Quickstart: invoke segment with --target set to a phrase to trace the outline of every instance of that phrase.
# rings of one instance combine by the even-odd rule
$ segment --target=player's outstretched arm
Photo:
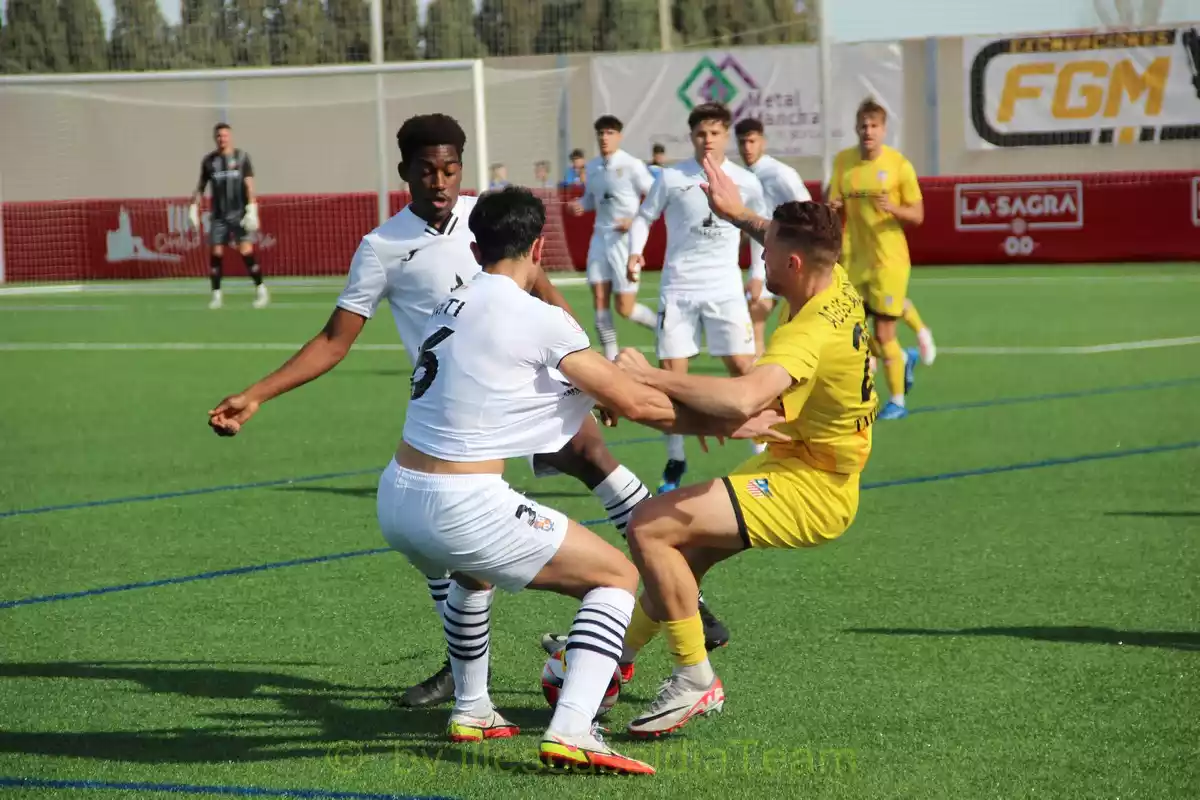
[[[649,425],[672,423],[675,418],[675,408],[670,399],[662,392],[637,382],[596,351],[585,349],[569,354],[560,361],[558,369],[577,388],[596,400],[599,405],[616,416]]]
[[[670,372],[652,367],[639,351],[627,348],[618,355],[616,364],[634,380],[657,389],[676,401],[700,413],[727,420],[743,421],[776,404],[779,397],[793,385],[793,377],[782,367],[775,364],[758,364],[749,374],[734,378]]]
[[[225,398],[209,412],[209,424],[218,435],[232,436],[237,434],[241,426],[255,414],[261,404],[310,381],[329,371],[344,358],[365,324],[366,319],[358,314],[337,307],[323,329],[279,368],[240,393]]]

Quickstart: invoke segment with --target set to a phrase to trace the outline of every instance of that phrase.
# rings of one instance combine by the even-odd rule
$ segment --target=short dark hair
[[[659,143],[654,143],[652,146],[652,154],[656,154],[660,153],[665,154],[666,150],[665,146]]]
[[[225,122],[219,122],[214,126],[213,130],[213,134],[214,138],[221,130],[232,130],[231,126]]]
[[[438,113],[413,116],[406,120],[397,132],[397,143],[401,153],[401,158],[404,163],[410,163],[419,150],[427,147],[448,146],[455,147],[461,159],[465,146],[467,137],[459,123],[452,117]]]
[[[774,211],[773,220],[778,226],[777,237],[791,244],[801,251],[806,258],[816,261],[821,266],[830,267],[841,257],[842,227],[839,215],[827,204],[810,201],[791,201],[778,206]]]
[[[572,150],[569,156],[570,159],[573,160],[577,158],[584,158],[585,155],[582,149],[578,148]]]
[[[526,188],[511,186],[503,189],[482,193],[470,215],[468,224],[486,266],[505,259],[518,258],[530,252],[535,240],[541,236],[545,220],[545,208],[541,200]]]
[[[886,124],[888,115],[886,109],[872,98],[870,97],[864,99],[857,109],[855,119],[856,125],[863,117],[877,115],[881,117],[881,121]]]
[[[753,133],[764,134],[764,128],[763,124],[759,119],[753,118],[744,118],[736,123],[735,128],[735,136],[742,137]]]
[[[594,122],[594,129],[597,133],[603,130],[614,130],[620,133],[623,129],[623,124],[616,116],[610,115],[602,115]]]
[[[726,106],[718,103],[707,103],[696,106],[690,113],[688,119],[688,129],[694,129],[699,123],[707,121],[716,121],[721,123],[728,129],[732,123],[732,114]]]

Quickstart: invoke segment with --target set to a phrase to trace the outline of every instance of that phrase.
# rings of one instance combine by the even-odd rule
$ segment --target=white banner
[[[593,117],[612,113],[624,123],[624,149],[640,158],[650,158],[652,144],[664,144],[669,160],[682,160],[693,156],[686,120],[692,107],[710,101],[722,102],[730,108],[736,120],[753,116],[763,122],[771,155],[789,157],[821,157],[823,153],[818,47],[808,45],[741,48],[689,52],[593,56],[591,63]],[[863,98],[872,97],[889,111],[888,144],[899,148],[904,105],[901,50],[898,44],[837,45],[833,49],[832,89],[836,102],[833,115],[834,145],[839,149],[855,145],[854,111]],[[736,143],[731,136],[730,154],[736,153]]]
[[[1152,143],[1200,138],[1200,32],[1195,28],[1163,28],[1150,30],[1038,36],[1006,39],[964,38],[965,106],[966,143],[971,150],[1034,146]]]

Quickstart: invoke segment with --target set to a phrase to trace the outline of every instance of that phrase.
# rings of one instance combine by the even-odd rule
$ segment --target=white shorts
[[[660,298],[658,315],[657,354],[658,359],[690,358],[700,353],[700,338],[702,328],[709,354],[716,357],[742,355],[755,356],[755,339],[748,307],[745,298],[737,295],[723,300],[708,300],[685,298]]]
[[[426,576],[439,576],[449,572],[461,572],[513,593],[525,588],[557,552],[565,536],[569,518],[516,492],[498,475],[434,475],[400,468],[393,458],[381,476],[377,496],[377,514],[384,539]]]
[[[636,293],[640,284],[628,280],[629,241],[628,234],[614,231],[603,231],[594,234],[590,242],[587,260],[587,278],[589,285],[604,283],[612,283],[612,292],[619,294]]]

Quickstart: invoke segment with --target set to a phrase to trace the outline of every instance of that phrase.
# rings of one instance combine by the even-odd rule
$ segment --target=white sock
[[[444,627],[455,685],[455,712],[481,716],[492,708],[487,683],[488,678],[490,611],[494,590],[479,591],[467,590],[452,580],[447,596],[444,614]]]
[[[593,489],[593,494],[603,503],[608,518],[624,538],[627,525],[635,507],[650,494],[647,488],[634,473],[622,465],[609,474],[602,483]]]
[[[686,456],[684,445],[684,436],[675,434],[667,435],[668,459],[678,461],[686,461]]]
[[[599,339],[604,349],[605,355],[609,360],[615,359],[618,353],[617,336],[613,323],[611,309],[596,310],[596,328]]]
[[[705,660],[698,664],[687,666],[675,666],[674,673],[681,676],[694,688],[707,688],[715,678],[715,674],[707,657]]]
[[[635,323],[651,329],[657,327],[657,314],[645,305],[641,304],[636,304],[628,319]]]
[[[905,394],[895,394],[890,397],[890,402],[900,407],[905,407]]]
[[[444,622],[445,616],[445,604],[451,583],[450,575],[448,573],[437,577],[426,576],[427,585],[430,596],[440,620]]]
[[[636,600],[630,592],[613,587],[603,587],[589,591],[585,596],[571,626],[566,647],[566,676],[548,732],[565,736],[581,735],[589,732],[623,650],[623,640]]]

